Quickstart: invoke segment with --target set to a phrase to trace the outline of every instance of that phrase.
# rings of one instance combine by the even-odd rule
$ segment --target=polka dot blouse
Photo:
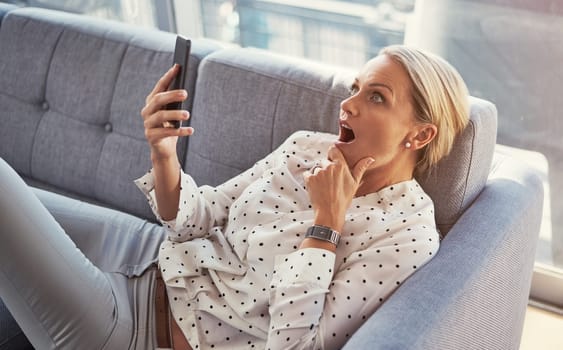
[[[294,134],[275,151],[242,174],[217,187],[197,186],[189,175],[181,173],[181,190],[178,214],[174,220],[164,222],[158,214],[150,172],[135,182],[146,195],[154,213],[167,230],[168,238],[160,246],[159,263],[166,284],[173,316],[194,349],[338,349],[402,282],[430,259],[438,250],[439,238],[435,225],[432,202],[415,180],[398,183],[371,194],[354,198],[346,215],[346,221],[336,253],[316,248],[298,249],[307,228],[313,224],[313,213],[302,175],[316,162],[326,158],[328,149],[336,140],[334,135],[302,131]]]

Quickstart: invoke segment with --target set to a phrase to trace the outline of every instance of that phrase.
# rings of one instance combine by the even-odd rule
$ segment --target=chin
[[[353,150],[352,144],[338,141],[335,145],[341,152],[346,160],[347,164],[350,169],[353,169],[354,165],[360,160],[355,156],[355,152]]]

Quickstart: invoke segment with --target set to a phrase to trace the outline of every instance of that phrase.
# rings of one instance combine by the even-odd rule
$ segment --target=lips
[[[343,122],[340,122],[340,124],[339,141],[345,143],[350,143],[355,139],[355,135],[354,132],[350,126]]]

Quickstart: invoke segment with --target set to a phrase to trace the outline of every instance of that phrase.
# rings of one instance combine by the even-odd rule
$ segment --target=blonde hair
[[[435,125],[437,129],[437,133],[433,140],[423,148],[418,162],[415,169],[415,174],[419,175],[431,169],[439,160],[450,152],[456,135],[465,128],[469,120],[469,111],[468,90],[462,78],[455,68],[439,56],[429,53],[417,48],[401,45],[392,45],[382,49],[379,54],[384,54],[402,65],[406,70],[412,83],[412,93],[415,118],[422,123],[429,123]]]

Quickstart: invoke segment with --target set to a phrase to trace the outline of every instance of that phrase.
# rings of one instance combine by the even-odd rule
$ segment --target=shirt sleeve
[[[227,221],[231,205],[252,182],[261,177],[264,172],[277,164],[281,159],[280,155],[282,151],[292,139],[291,136],[285,143],[261,160],[255,163],[253,167],[217,187],[205,186],[198,187],[192,177],[181,170],[180,195],[178,211],[176,218],[172,220],[163,220],[159,213],[154,190],[154,178],[151,170],[140,178],[135,180],[135,184],[144,194],[156,218],[166,228],[170,241],[181,242],[204,236],[214,227],[224,225]]]
[[[214,227],[224,225],[228,217],[229,209],[232,203],[252,181],[261,175],[267,169],[268,157],[257,163],[250,169],[221,185],[217,187],[205,186],[198,187],[191,176],[181,170],[180,194],[178,212],[176,218],[171,220],[163,220],[159,213],[154,190],[154,179],[151,171],[135,181],[140,190],[144,193],[153,212],[157,219],[166,229],[169,239],[176,242],[181,242],[204,236]]]
[[[270,313],[271,321],[266,349],[311,349],[340,348],[363,323],[401,283],[431,258],[438,251],[439,241],[437,230],[425,228],[419,231],[409,230],[408,234],[395,233],[394,239],[387,239],[367,249],[355,252],[345,258],[333,275],[335,260],[334,254],[320,249],[310,248],[298,251],[277,259],[275,273],[270,286]]]
[[[317,331],[325,302],[325,297],[329,290],[329,286],[332,280],[335,261],[335,253],[326,250],[317,248],[305,248],[283,256],[275,256],[275,268],[272,280],[270,284],[270,327],[266,349],[309,349],[321,342],[317,337]]]

